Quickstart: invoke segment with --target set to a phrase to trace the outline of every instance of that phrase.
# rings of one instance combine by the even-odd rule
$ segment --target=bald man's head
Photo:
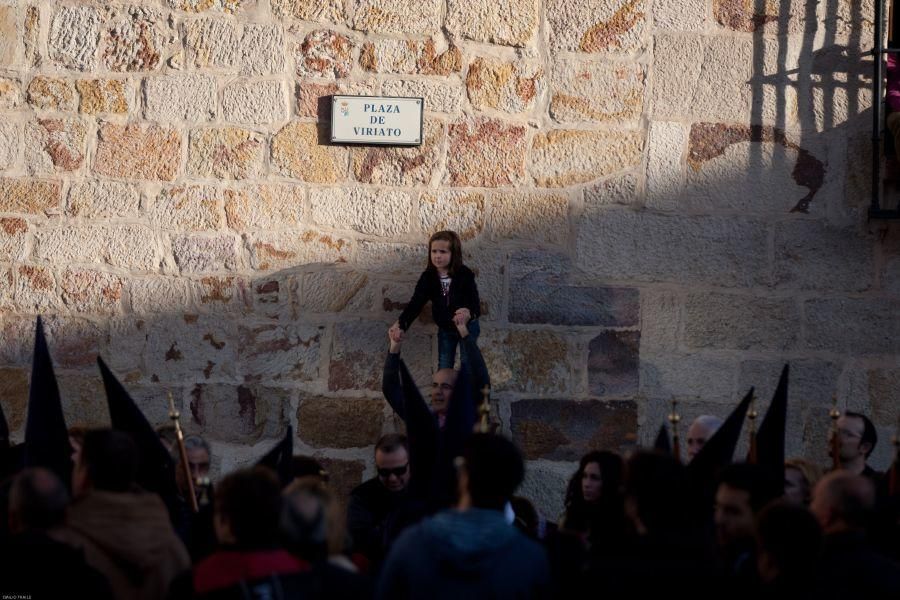
[[[450,368],[439,369],[433,376],[431,396],[432,411],[437,414],[446,414],[448,405],[453,393],[458,375],[458,371]]]
[[[831,533],[850,530],[860,530],[865,528],[875,504],[875,491],[873,483],[867,478],[844,471],[836,471],[825,476],[814,488],[810,510],[815,516],[825,533]]]
[[[66,507],[69,501],[69,496],[65,487],[57,476],[49,470],[39,467],[26,469],[19,473],[14,480],[10,491],[9,518],[10,529],[14,534],[30,530],[42,530],[51,528],[62,523],[64,519]]]
[[[691,461],[723,423],[722,419],[718,417],[710,415],[700,415],[691,424],[688,430],[687,437],[687,449],[689,458]]]

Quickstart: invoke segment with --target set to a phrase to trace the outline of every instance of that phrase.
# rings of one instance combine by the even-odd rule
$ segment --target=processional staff
[[[756,398],[755,392],[751,398],[751,401],[747,416],[749,420],[749,445],[748,462],[751,464],[757,464],[757,439],[756,418],[758,417],[759,413],[756,407]]]
[[[680,443],[679,438],[678,425],[682,417],[677,412],[677,400],[674,396],[671,401],[672,408],[671,412],[668,416],[668,420],[672,427],[673,455],[676,461],[681,462]]]
[[[189,462],[184,441],[184,436],[179,422],[180,413],[176,410],[171,392],[168,393],[169,411],[169,417],[173,422],[175,430],[181,465],[184,470],[188,486],[188,495],[190,499],[191,507],[194,513],[199,512],[199,507],[195,492],[194,484]]]
[[[840,442],[838,433],[837,420],[840,418],[841,414],[837,407],[837,396],[835,392],[832,399],[832,406],[829,412],[829,416],[831,419],[830,441],[831,445],[832,467],[833,470],[838,470],[841,468],[840,449]]]

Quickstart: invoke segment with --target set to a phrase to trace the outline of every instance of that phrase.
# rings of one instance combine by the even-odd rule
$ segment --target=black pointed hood
[[[264,466],[272,469],[277,474],[282,488],[287,487],[293,479],[292,467],[293,451],[293,429],[289,424],[283,438],[257,462],[257,465]]]
[[[659,453],[668,456],[672,456],[672,445],[667,427],[664,422],[660,427],[654,443],[654,450]]]
[[[168,505],[177,497],[177,488],[175,480],[175,462],[162,443],[157,433],[124,387],[102,359],[98,356],[97,361],[106,391],[111,425],[113,429],[129,433],[138,447],[140,460],[137,476],[137,483],[146,489],[158,493]]]
[[[42,320],[39,315],[36,322],[34,351],[25,435],[24,466],[29,467],[41,466],[53,471],[66,485],[70,485],[72,468],[72,451],[62,408],[59,390],[45,336]]]
[[[789,371],[789,365],[785,364],[771,403],[758,430],[756,439],[757,449],[757,464],[774,473],[783,472],[785,457],[785,435],[787,415]]]

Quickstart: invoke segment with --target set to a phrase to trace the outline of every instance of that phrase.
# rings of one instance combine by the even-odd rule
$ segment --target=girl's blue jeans
[[[455,331],[448,331],[441,328],[438,332],[438,350],[439,354],[438,369],[454,368],[456,353],[456,349],[460,341],[460,335]],[[469,337],[476,342],[480,332],[480,326],[477,319],[472,319],[467,326],[469,333]],[[462,345],[460,355],[461,364],[468,364],[468,357],[464,346]]]

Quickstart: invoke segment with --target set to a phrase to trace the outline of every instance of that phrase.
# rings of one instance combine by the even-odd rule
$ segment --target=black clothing
[[[41,532],[29,532],[11,537],[8,544],[0,553],[0,592],[11,597],[16,594],[36,600],[78,597],[105,600],[113,600],[112,592],[105,577],[86,563],[83,552],[53,539]]]
[[[418,316],[427,301],[431,300],[433,321],[442,329],[456,331],[452,318],[457,309],[466,308],[470,311],[472,319],[478,318],[480,314],[480,301],[474,274],[467,266],[461,266],[452,276],[449,292],[445,297],[442,291],[440,279],[435,269],[428,269],[423,272],[416,285],[412,298],[398,319],[400,327],[405,331]]]
[[[823,551],[819,566],[817,581],[820,588],[815,596],[820,599],[873,598],[900,598],[900,565],[873,550],[862,532],[845,532],[825,535],[823,539]]]
[[[352,490],[347,509],[348,530],[353,541],[353,551],[364,555],[376,568],[386,555],[391,544],[404,527],[419,519],[421,512],[406,490],[399,492],[390,492],[376,477],[361,484]]]

